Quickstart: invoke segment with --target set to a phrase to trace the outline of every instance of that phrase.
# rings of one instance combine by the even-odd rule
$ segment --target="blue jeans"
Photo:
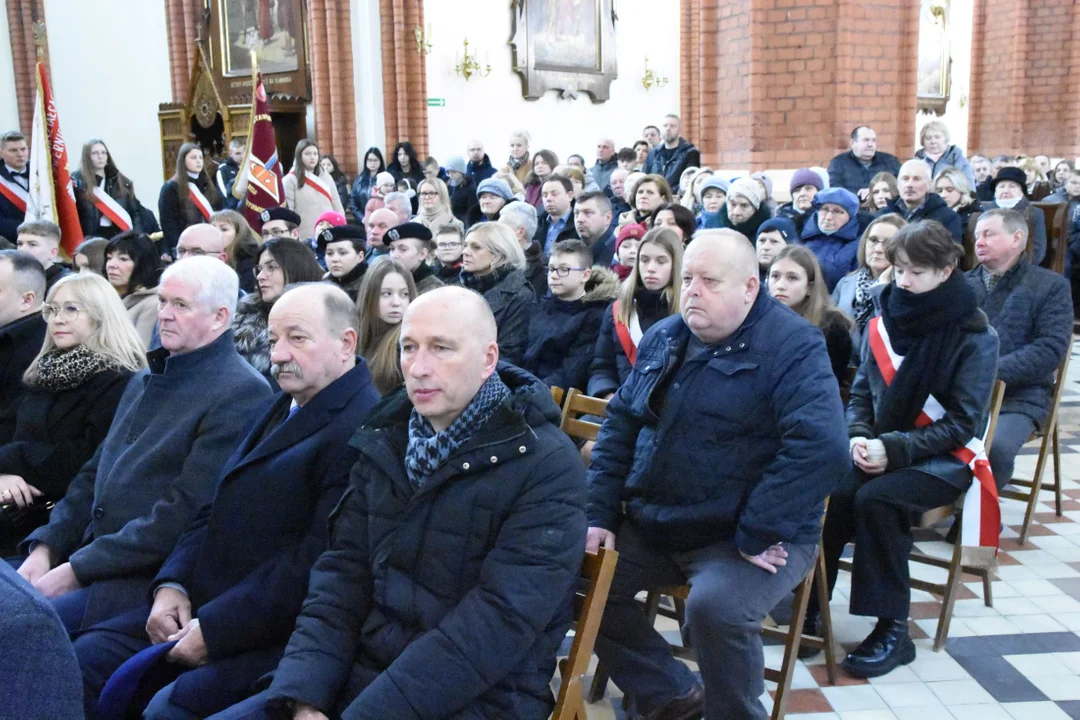
[[[731,540],[692,551],[667,553],[650,544],[628,520],[615,533],[619,558],[595,647],[597,655],[621,690],[635,694],[638,712],[645,713],[687,693],[697,682],[688,667],[674,658],[667,642],[648,622],[635,597],[639,591],[689,583],[690,591],[686,606],[687,623],[684,629],[694,647],[706,691],[706,719],[767,717],[760,698],[764,691],[764,663],[760,629],[764,617],[802,580],[814,561],[816,544],[783,544],[789,553],[786,564],[774,575],[745,561]]]

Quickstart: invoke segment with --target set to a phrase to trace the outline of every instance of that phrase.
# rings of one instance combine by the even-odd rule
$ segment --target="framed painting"
[[[949,11],[948,0],[922,0],[920,10],[917,74],[917,87],[918,109],[942,115],[950,97],[951,87],[951,55],[948,35]]]
[[[617,77],[615,46],[615,21],[614,0],[515,0],[512,6],[514,31],[511,43],[514,49],[514,69],[522,76],[523,96],[527,99],[537,99],[550,90],[560,90],[563,97],[573,98],[580,92],[588,93],[594,102],[603,102],[609,98],[610,83]]]
[[[303,53],[303,18],[300,0],[219,0],[219,24],[223,77],[251,75],[250,51],[254,49],[259,57],[260,68],[264,74],[293,72],[299,69],[299,55]]]

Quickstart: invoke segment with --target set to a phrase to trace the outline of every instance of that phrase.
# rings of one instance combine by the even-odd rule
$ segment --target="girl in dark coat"
[[[846,542],[856,541],[850,600],[852,614],[878,618],[875,630],[843,661],[846,672],[857,677],[876,677],[914,660],[915,649],[908,632],[910,601],[908,558],[912,546],[911,523],[922,511],[953,503],[974,481],[967,461],[953,454],[973,442],[978,446],[986,430],[990,400],[997,373],[998,340],[977,303],[976,296],[958,269],[959,251],[949,231],[935,221],[920,221],[904,227],[886,243],[886,253],[895,273],[895,283],[884,287],[879,299],[880,317],[871,321],[846,415],[854,469],[830,499],[823,535],[828,588],[834,587],[839,559]],[[817,614],[807,620],[816,626]]]
[[[90,459],[107,433],[122,394],[131,376],[146,364],[143,346],[117,293],[103,277],[94,273],[81,273],[60,279],[49,293],[42,313],[49,327],[41,351],[22,377],[27,391],[0,421],[0,504],[8,508],[0,513],[0,542],[17,541],[49,519],[45,505],[59,500],[82,465]]]
[[[414,188],[424,179],[423,170],[413,145],[408,141],[402,141],[395,146],[391,161],[387,169],[398,183],[405,178],[411,180]]]
[[[376,179],[378,175],[386,170],[385,163],[380,149],[373,146],[366,150],[364,164],[360,173],[354,181],[349,198],[349,207],[357,223],[363,220],[368,200],[373,197],[376,184]]]
[[[174,175],[162,186],[158,201],[160,222],[163,235],[159,248],[163,260],[169,261],[173,258],[180,234],[191,225],[208,222],[214,211],[222,209],[222,200],[205,166],[203,150],[196,143],[184,143],[179,150]]]
[[[338,192],[339,198],[344,206],[346,205],[349,194],[349,182],[348,178],[341,170],[335,158],[331,155],[327,154],[322,156],[319,161],[321,167],[332,179]]]
[[[498,221],[474,225],[466,235],[462,258],[462,269],[459,279],[460,284],[483,295],[494,315],[497,327],[500,359],[519,365],[523,358],[528,342],[528,326],[535,299],[534,292],[524,277],[525,259],[524,254],[512,230]]]
[[[110,238],[126,229],[114,223],[101,209],[103,202],[95,193],[95,188],[99,187],[128,215],[130,229],[145,233],[142,208],[135,195],[132,182],[119,171],[104,142],[97,138],[89,140],[83,145],[81,168],[72,174],[76,203],[80,224],[84,237],[97,237]]]

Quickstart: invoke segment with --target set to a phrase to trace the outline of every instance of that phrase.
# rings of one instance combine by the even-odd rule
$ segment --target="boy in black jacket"
[[[618,289],[618,279],[611,271],[598,267],[590,268],[591,252],[581,240],[565,240],[555,244],[548,263],[548,283],[550,294],[542,298],[530,321],[528,348],[521,366],[549,385],[567,389],[574,387],[583,390],[587,387],[590,364],[604,311],[616,296]]]

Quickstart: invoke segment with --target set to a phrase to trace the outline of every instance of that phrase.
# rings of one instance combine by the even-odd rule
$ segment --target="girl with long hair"
[[[222,199],[208,171],[202,149],[197,143],[184,143],[178,151],[174,175],[162,187],[158,199],[159,219],[163,236],[160,247],[162,260],[169,262],[175,257],[175,250],[180,234],[191,225],[208,222],[214,211],[222,209]]]
[[[314,142],[308,139],[303,139],[298,142],[295,152],[293,168],[285,177],[283,183],[285,191],[286,206],[300,215],[301,223],[299,227],[301,240],[310,240],[314,235],[315,222],[321,214],[329,210],[345,214],[334,179],[321,168],[319,148]]]
[[[410,141],[399,141],[395,147],[387,170],[393,175],[396,183],[406,178],[412,180],[415,185],[424,179],[423,169],[417,153]]]
[[[547,149],[536,152],[533,156],[530,173],[524,184],[525,201],[534,206],[539,212],[543,210],[542,191],[543,183],[555,173],[559,163],[557,155],[553,152]]]
[[[386,167],[381,150],[373,145],[366,150],[363,164],[358,175],[353,183],[350,195],[350,209],[357,223],[363,219],[368,200],[373,197],[378,175],[386,171]]]
[[[254,231],[242,214],[234,210],[223,210],[212,214],[210,222],[222,233],[228,258],[227,263],[237,272],[241,290],[246,293],[255,290],[255,276],[253,270],[258,260],[258,248],[262,240],[259,234]]]
[[[119,171],[103,140],[92,138],[85,143],[82,150],[80,169],[72,173],[77,210],[83,235],[110,238],[127,229],[143,232],[142,208],[135,195],[132,182]]]
[[[861,205],[861,209],[872,215],[878,213],[899,196],[899,190],[897,180],[893,174],[886,172],[879,172],[872,178],[868,188],[867,196]]]
[[[425,226],[434,234],[441,226],[452,225],[459,227],[464,231],[464,225],[453,215],[449,193],[447,186],[441,179],[426,179],[421,182],[418,189],[419,206],[416,221]]]
[[[399,341],[402,317],[408,306],[418,295],[411,273],[398,261],[387,258],[374,265],[367,274],[361,287],[357,302],[360,318],[357,352],[364,358],[376,388],[381,394],[386,395],[401,385],[404,380],[400,367],[400,352]]]

